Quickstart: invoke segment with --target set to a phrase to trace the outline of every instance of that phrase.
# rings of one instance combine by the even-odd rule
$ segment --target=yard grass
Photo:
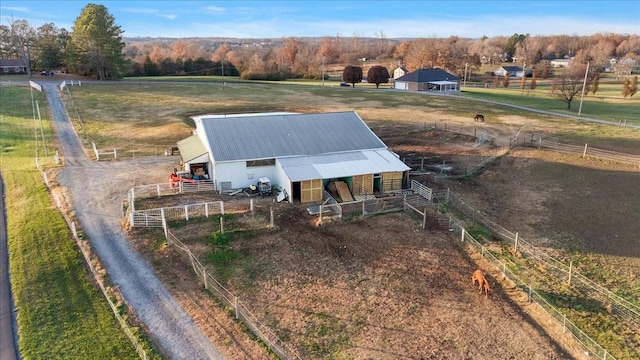
[[[11,283],[16,305],[20,355],[26,359],[134,359],[139,357],[133,346],[115,318],[101,292],[92,282],[92,278],[63,218],[52,202],[39,171],[35,167],[36,138],[39,138],[40,166],[52,165],[52,152],[45,158],[41,141],[42,135],[38,126],[34,126],[30,92],[27,87],[0,86],[0,96],[2,103],[0,110],[0,150],[6,193]],[[53,136],[49,123],[44,94],[34,91],[33,96],[39,102],[44,125],[42,129],[49,149],[51,149]]]
[[[520,90],[519,83],[512,83],[510,88],[486,88],[466,86],[462,88],[462,93],[467,96],[479,99],[495,101],[510,104],[523,106],[565,114],[577,116],[580,109],[580,93],[575,97],[571,104],[571,109],[567,109],[567,104],[551,96],[549,86],[539,86],[533,91],[529,89]],[[628,124],[640,125],[640,114],[638,110],[640,106],[640,96],[636,95],[633,97],[624,99],[620,94],[622,87],[622,81],[614,83],[609,82],[601,83],[596,94],[589,94],[584,97],[580,116],[602,120],[616,124],[624,121]]]
[[[524,95],[518,90],[473,89],[464,91],[461,96],[434,96],[422,93],[411,93],[368,88],[321,87],[304,85],[288,86],[270,83],[223,82],[194,83],[178,81],[159,84],[123,81],[118,83],[100,84],[86,84],[69,87],[70,98],[65,92],[66,106],[87,148],[91,148],[91,142],[95,142],[100,151],[110,151],[115,148],[119,157],[159,154],[191,134],[193,127],[191,116],[206,114],[220,114],[280,111],[303,112],[355,111],[367,122],[387,121],[413,123],[419,126],[446,123],[449,119],[470,121],[471,115],[481,111],[491,122],[500,122],[503,115],[516,116],[545,123],[567,141],[574,135],[578,144],[588,136],[590,146],[613,144],[622,136],[637,138],[637,131],[627,128],[582,123],[582,132],[564,131],[557,125],[558,117],[478,102],[469,98],[483,98],[566,113],[561,102],[542,95]],[[639,103],[635,99],[624,104],[611,103],[607,100],[598,100],[602,114],[616,113],[627,117],[630,124]],[[629,142],[629,148],[633,151],[633,143]],[[207,79],[198,77],[201,82]]]

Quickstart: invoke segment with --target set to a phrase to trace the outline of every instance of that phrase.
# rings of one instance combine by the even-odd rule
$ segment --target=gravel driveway
[[[145,326],[165,357],[173,359],[224,359],[219,351],[213,347],[183,308],[179,305],[156,277],[150,264],[133,248],[121,228],[122,215],[121,210],[122,202],[131,186],[166,181],[168,172],[177,164],[175,157],[152,157],[106,162],[94,162],[87,157],[80,141],[70,122],[55,83],[42,83],[42,85],[49,104],[66,163],[65,169],[58,175],[57,181],[69,190],[77,218],[90,241],[91,246],[107,270],[112,281],[120,290],[125,299]]]

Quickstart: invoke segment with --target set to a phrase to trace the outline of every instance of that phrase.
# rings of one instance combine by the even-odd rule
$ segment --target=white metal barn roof
[[[390,151],[385,149],[371,150],[332,154],[298,157],[280,158],[278,161],[284,171],[292,182],[303,181],[317,179],[329,179],[349,176],[375,173],[396,172],[401,172],[411,170]]]
[[[195,123],[203,129],[212,152],[211,156],[217,162],[276,158],[296,156],[309,156],[362,150],[387,149],[385,145],[356,113],[352,112],[344,112],[304,114],[286,113],[275,113],[223,116],[215,116],[209,115],[194,117]]]

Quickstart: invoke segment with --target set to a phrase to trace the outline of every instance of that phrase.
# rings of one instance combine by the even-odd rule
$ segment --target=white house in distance
[[[420,91],[436,91],[443,92],[460,91],[460,78],[441,69],[433,68],[435,69],[420,69],[401,76],[394,81],[394,88],[399,90]]]
[[[391,192],[402,189],[409,168],[377,137],[355,111],[305,114],[295,113],[269,113],[193,116],[196,128],[193,135],[177,143],[185,171],[202,173],[215,183],[216,188],[223,191],[248,187],[257,183],[259,178],[268,177],[272,183],[285,191],[290,201],[310,202],[323,200],[325,187],[332,181],[345,181],[353,195]]]
[[[502,66],[494,71],[495,76],[503,76],[508,75],[509,77],[513,77],[522,78],[524,73],[526,77],[531,77],[533,73],[532,69],[526,68],[523,73],[523,68],[519,66]]]

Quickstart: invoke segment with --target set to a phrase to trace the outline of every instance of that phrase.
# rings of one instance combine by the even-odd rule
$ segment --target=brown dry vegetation
[[[417,220],[403,213],[336,222],[317,227],[304,208],[275,203],[277,230],[252,232],[250,236],[237,236],[231,242],[232,249],[241,256],[218,276],[252,311],[306,358],[384,359],[469,358],[479,359],[512,358],[542,359],[580,357],[566,334],[558,333],[534,305],[529,305],[524,294],[505,281],[472,251],[458,245],[455,236],[436,228],[422,230]],[[628,214],[640,200],[634,191],[640,174],[635,167],[533,149],[518,149],[493,164],[476,178],[465,180],[448,180],[432,175],[423,176],[430,186],[441,188],[449,187],[496,219],[501,224],[563,259],[576,255],[585,261],[616,262],[617,266],[607,266],[605,282],[624,292],[633,290],[638,272],[638,240],[633,237],[637,229]],[[392,149],[406,157],[426,158],[451,164],[459,173],[498,150],[492,142],[476,146],[475,137],[451,131],[425,131],[420,125],[374,122],[372,127]],[[139,248],[153,259],[159,274],[196,319],[217,318],[214,301],[203,296],[189,269],[168,247],[156,252],[139,242]],[[187,226],[180,224],[173,231],[203,259],[214,249],[205,239],[217,230],[212,220]],[[478,266],[488,271],[492,291],[487,299],[471,285],[471,274]],[[620,242],[604,241],[613,223]],[[615,182],[615,189],[628,189],[628,192],[602,191]],[[460,132],[471,133],[474,127],[459,127]],[[267,358],[261,349],[253,358]],[[202,201],[180,198],[168,202]],[[206,329],[210,327],[204,319],[199,325]],[[607,214],[594,220],[593,213]],[[198,298],[198,307],[190,298]],[[487,131],[500,134],[488,126]],[[573,174],[570,178],[558,174]]]
[[[277,230],[254,232],[252,236],[235,238],[230,245],[242,256],[219,274],[223,281],[249,308],[306,358],[396,359],[401,358],[523,358],[586,357],[570,348],[570,357],[556,347],[556,342],[568,347],[567,334],[555,333],[521,294],[467,249],[459,247],[456,239],[436,229],[420,230],[417,221],[406,214],[385,215],[316,227],[305,211],[278,204]],[[486,123],[472,123],[478,104],[437,97],[409,97],[394,101],[362,92],[362,96],[344,97],[341,89],[324,93],[281,87],[262,90],[212,87],[211,93],[203,94],[200,87],[170,88],[166,94],[153,92],[153,104],[145,102],[153,90],[141,87],[114,94],[113,98],[100,99],[100,112],[91,112],[90,85],[74,96],[81,112],[96,118],[103,136],[95,139],[109,147],[122,144],[134,147],[143,129],[146,137],[171,143],[189,135],[190,128],[182,121],[190,113],[228,113],[254,111],[357,111],[375,133],[408,163],[420,164],[422,160],[451,165],[457,175],[508,145],[515,132],[524,127],[521,138],[530,137],[532,132],[578,139],[577,146],[589,141],[590,146],[625,152],[640,151],[639,132],[624,128],[614,131],[599,126],[499,107],[483,107]],[[572,260],[578,271],[638,304],[640,263],[637,220],[640,216],[640,173],[636,167],[536,149],[515,149],[472,179],[444,179],[433,174],[421,175],[418,179],[435,188],[450,188],[504,226],[566,263]],[[164,243],[162,233],[137,229],[131,234],[137,247],[152,261],[160,278],[213,342],[231,359],[263,359],[270,358],[261,346],[249,338],[197,281],[188,263]],[[214,231],[213,225],[194,221],[173,229],[204,256],[214,248],[204,240]],[[638,333],[623,334],[629,338],[627,345],[608,342],[618,334],[594,334],[600,343],[628,348],[613,354],[619,359],[636,358],[640,348]],[[110,116],[135,107],[160,124],[173,124],[169,134],[160,126],[151,129],[126,116]],[[478,266],[488,271],[492,290],[487,300],[471,284],[471,272]],[[158,200],[183,203],[202,200],[183,197]],[[121,128],[107,124],[112,121],[128,123]],[[489,142],[476,143],[478,136],[488,136]],[[171,110],[171,104],[177,101],[182,111]],[[154,207],[161,203],[148,204],[139,206]]]

